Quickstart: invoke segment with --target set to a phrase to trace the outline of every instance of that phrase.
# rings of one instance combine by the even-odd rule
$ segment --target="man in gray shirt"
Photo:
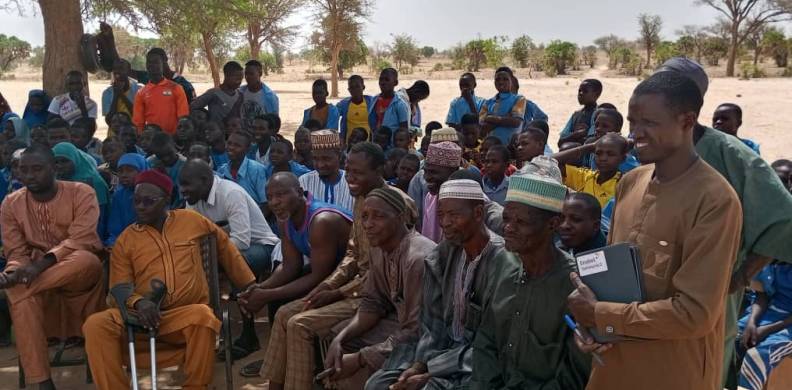
[[[209,120],[215,122],[222,123],[229,117],[241,117],[241,113],[244,100],[242,94],[239,90],[243,76],[243,70],[240,64],[231,60],[225,64],[223,68],[224,79],[222,84],[218,87],[210,89],[192,101],[190,105],[191,110],[207,107],[209,112]]]

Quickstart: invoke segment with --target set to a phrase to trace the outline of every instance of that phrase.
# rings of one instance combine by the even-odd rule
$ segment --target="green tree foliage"
[[[339,78],[343,78],[344,72],[351,70],[356,66],[366,64],[369,51],[362,39],[358,38],[353,46],[343,49],[339,54],[338,63],[335,74]],[[318,61],[331,66],[332,60],[332,54],[328,47],[324,38],[321,33],[315,32],[311,38],[312,47]]]
[[[44,46],[37,46],[32,49],[30,58],[28,60],[28,65],[34,68],[42,68],[44,63]]]
[[[514,40],[512,43],[510,53],[512,58],[515,62],[520,68],[526,68],[528,65],[531,53],[532,50],[537,49],[530,37],[526,35],[522,35]]]
[[[394,35],[393,40],[391,54],[393,60],[396,64],[398,70],[401,71],[404,65],[409,65],[413,67],[418,64],[419,58],[421,52],[412,36],[405,34],[398,35]]]
[[[646,64],[648,68],[651,64],[651,55],[655,48],[660,42],[660,32],[662,28],[662,18],[658,15],[640,14],[638,18],[640,35],[642,44],[645,49],[647,61]]]
[[[655,48],[655,58],[657,63],[661,64],[673,57],[685,55],[674,42],[668,41],[663,41],[658,44]]]
[[[421,55],[425,58],[430,58],[435,55],[437,51],[434,47],[429,46],[425,46],[421,48]]]
[[[14,36],[7,36],[3,34],[0,34],[0,74],[12,69],[15,66],[21,61],[29,57],[31,52],[31,46],[29,43]]]
[[[727,40],[723,38],[715,36],[710,36],[705,39],[702,54],[708,65],[713,66],[717,66],[721,58],[727,57],[729,53],[729,44]]]
[[[277,71],[279,68],[274,54],[267,51],[261,51],[258,56],[258,60],[262,65],[262,71],[264,75],[269,75],[270,72]],[[250,46],[243,46],[236,51],[232,60],[239,62],[240,64],[244,64],[254,57],[250,53]]]
[[[777,28],[771,27],[765,33],[761,44],[765,54],[773,58],[773,59],[777,67],[786,67],[788,64],[788,60],[790,48],[786,37],[783,31]]]
[[[626,41],[612,34],[610,35],[601,37],[594,40],[595,45],[601,50],[605,52],[609,60],[608,66],[611,70],[617,68],[619,63],[618,52],[619,50],[628,46]]]
[[[577,46],[573,43],[565,41],[555,40],[549,43],[544,51],[545,72],[548,76],[561,75],[566,74],[567,67],[572,65],[575,62],[577,54]]]
[[[452,50],[452,59],[454,64],[460,64],[469,71],[477,71],[483,67],[496,67],[502,65],[506,54],[506,51],[501,44],[506,41],[504,37],[494,37],[487,39],[478,39],[467,42],[464,46],[458,47]]]

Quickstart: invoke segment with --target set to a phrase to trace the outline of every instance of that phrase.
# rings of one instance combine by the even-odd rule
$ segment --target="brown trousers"
[[[39,275],[29,286],[17,285],[6,290],[10,305],[10,313],[15,330],[16,344],[27,382],[33,384],[45,381],[50,378],[50,370],[47,337],[65,338],[75,336],[83,336],[80,327],[87,317],[103,308],[103,275],[101,261],[91,252],[78,250],[65,257]]]

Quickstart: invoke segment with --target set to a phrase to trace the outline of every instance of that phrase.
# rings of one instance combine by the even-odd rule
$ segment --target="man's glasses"
[[[134,205],[136,206],[151,207],[164,198],[165,197],[134,197],[133,200]]]

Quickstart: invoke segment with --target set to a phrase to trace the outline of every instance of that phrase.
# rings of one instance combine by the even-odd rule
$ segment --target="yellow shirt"
[[[370,136],[370,129],[368,119],[368,107],[365,99],[360,104],[356,104],[350,101],[349,104],[346,118],[347,122],[347,131],[346,136],[348,141],[353,129],[358,128],[364,128]]]
[[[603,209],[607,203],[616,193],[616,186],[622,174],[618,173],[606,182],[599,184],[597,180],[599,173],[598,171],[586,168],[581,168],[569,165],[566,165],[566,176],[564,181],[567,186],[575,191],[588,193],[596,197]]]

